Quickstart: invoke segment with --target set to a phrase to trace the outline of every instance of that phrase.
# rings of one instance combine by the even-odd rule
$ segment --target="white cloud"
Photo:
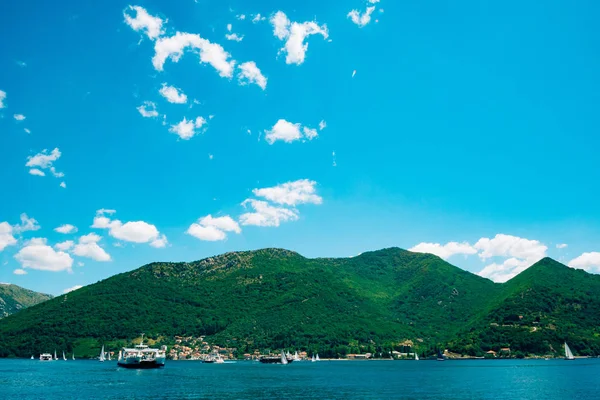
[[[314,204],[322,204],[322,198],[316,194],[316,182],[307,179],[295,180],[272,187],[257,189],[253,189],[253,194],[258,197],[262,197],[274,203],[295,206],[299,204],[305,204],[309,203]]]
[[[144,101],[144,102],[141,106],[137,107],[137,109],[142,116],[148,118],[150,118],[157,117],[159,114],[156,109],[156,105],[154,102],[148,101]]]
[[[208,122],[202,117],[198,117],[194,120],[188,120],[184,117],[182,121],[175,125],[172,125],[169,131],[178,135],[182,140],[188,140],[197,134],[201,132],[197,130],[201,128]]]
[[[22,114],[14,114],[14,119],[18,121],[22,121],[26,119],[26,117]]]
[[[3,251],[6,247],[17,244],[17,241],[13,235],[13,227],[7,222],[0,222],[0,251]]]
[[[73,260],[69,254],[61,251],[56,251],[51,247],[46,244],[46,239],[40,238],[33,238],[13,257],[20,263],[23,268],[28,268],[38,270],[57,272],[66,270],[71,271]]]
[[[181,104],[187,103],[187,96],[179,89],[173,86],[169,86],[163,82],[162,87],[159,91],[162,96],[170,103]]]
[[[7,96],[6,92],[1,90],[0,91],[0,109],[2,109],[6,107],[5,103],[4,102]]]
[[[495,282],[502,283],[507,281],[530,267],[533,263],[527,260],[512,257],[499,264],[495,263],[489,265],[476,274],[480,276],[490,279]]]
[[[114,214],[114,210],[108,210],[102,209],[97,211],[96,215],[93,222],[92,228],[109,229],[109,235],[113,237],[124,241],[138,243],[148,243],[155,247],[165,247],[167,243],[167,239],[165,235],[161,235],[157,228],[153,225],[143,221],[132,221],[123,223],[119,220],[112,220],[105,215]]]
[[[468,255],[477,253],[477,251],[474,247],[469,244],[465,242],[461,243],[455,242],[450,242],[443,245],[436,243],[421,243],[409,249],[409,251],[421,253],[428,253],[436,255],[444,259],[447,259],[456,254],[463,254]]]
[[[279,119],[271,129],[265,131],[265,139],[269,144],[273,144],[275,141],[280,140],[289,143],[304,138],[311,140],[318,135],[316,130],[307,127],[303,127],[300,123],[293,123],[289,122],[284,119]]]
[[[90,258],[96,261],[103,262],[111,261],[110,255],[102,248],[97,244],[101,239],[101,237],[94,233],[89,233],[91,234],[81,236],[78,243],[73,250],[73,254],[82,257]]]
[[[218,241],[226,239],[226,232],[234,232],[238,234],[241,233],[241,229],[238,223],[229,216],[217,217],[212,217],[210,214],[204,217],[199,219],[197,223],[191,224],[186,233],[201,240],[208,241]]]
[[[266,17],[260,15],[262,14],[258,13],[252,18],[252,22],[255,23],[257,23],[266,20]]]
[[[238,75],[239,82],[243,85],[252,83],[256,84],[264,90],[266,89],[267,83],[267,78],[262,74],[260,70],[253,61],[249,61],[241,64],[237,67],[240,71]]]
[[[66,188],[66,183],[65,182],[61,182],[60,185],[61,186],[59,187]]]
[[[83,262],[79,262],[76,264],[80,267],[84,266],[85,264]]]
[[[14,232],[16,233],[20,233],[28,231],[36,231],[40,229],[40,227],[36,220],[33,218],[29,218],[26,213],[22,213],[20,216],[21,223],[12,227]]]
[[[163,21],[161,18],[152,16],[143,8],[138,6],[129,6],[123,13],[126,22],[134,31],[141,31],[145,33],[149,39],[153,40],[161,36],[164,32],[162,28]],[[130,15],[130,10],[135,11],[135,18]]]
[[[75,286],[63,290],[63,294],[65,294],[79,289],[83,287],[82,285],[75,285]]]
[[[326,121],[322,120],[321,120],[319,124],[319,129],[320,131],[324,130],[327,126]]]
[[[184,50],[188,47],[199,52],[200,60],[201,63],[207,63],[214,67],[222,77],[232,78],[235,60],[230,60],[230,54],[224,50],[222,46],[212,43],[196,34],[177,32],[174,36],[158,39],[155,44],[155,54],[152,61],[156,70],[163,71],[165,61],[169,59],[174,62],[178,62],[182,55]]]
[[[573,268],[582,269],[588,272],[600,273],[600,252],[586,252],[570,261],[568,265]]]
[[[232,24],[227,24],[227,31],[230,32],[232,31]]]
[[[365,12],[361,14],[359,10],[354,10],[350,11],[347,15],[352,21],[354,23],[360,27],[363,27],[368,24],[371,20],[371,15],[375,9],[375,8],[376,7],[372,6],[371,7],[367,7]]]
[[[303,63],[308,49],[308,43],[305,43],[305,40],[308,36],[318,34],[322,35],[324,39],[328,39],[328,31],[326,25],[319,26],[316,22],[308,21],[303,23],[291,22],[283,11],[279,11],[271,17],[270,21],[274,29],[274,35],[281,40],[285,40],[284,46],[280,51],[286,53],[286,63],[299,65]]]
[[[28,160],[25,166],[31,168],[29,172],[31,175],[45,176],[42,170],[47,169],[56,177],[63,177],[65,173],[59,172],[58,173],[53,165],[53,163],[61,157],[61,153],[59,149],[55,148],[48,155],[48,151],[45,149],[41,152],[33,156],[30,156],[26,159]]]
[[[232,34],[226,34],[225,36],[227,40],[232,41],[240,42],[242,41],[244,37],[243,35],[239,36],[239,35],[235,33],[230,33]]]
[[[489,258],[498,256],[503,257],[514,257],[524,259],[533,259],[537,261],[546,255],[547,246],[536,240],[530,240],[510,235],[498,234],[493,239],[481,238],[474,246],[480,253],[480,257],[485,260]]]
[[[563,243],[564,244],[557,244],[556,247],[558,249],[563,249],[568,247],[568,245]]]
[[[246,18],[247,17],[243,14],[238,14],[240,15],[236,15],[236,18],[239,20],[245,20]]]
[[[264,201],[252,199],[247,199],[241,204],[246,207],[249,205],[254,209],[255,212],[245,213],[240,216],[240,223],[243,225],[251,225],[265,227],[278,227],[283,222],[298,220],[299,216],[297,210],[273,206]]]
[[[45,173],[42,171],[36,168],[29,170],[29,174],[37,176],[45,176]]]
[[[32,131],[26,128],[24,128],[24,131],[28,134],[32,133],[30,132]]]
[[[74,226],[70,224],[64,224],[54,229],[56,232],[64,234],[68,234],[77,232],[77,228]]]
[[[54,247],[58,250],[63,251],[67,251],[69,250],[75,245],[73,241],[71,240],[66,240],[68,241],[61,242],[54,245]]]
[[[16,275],[23,275],[28,274],[26,273],[28,272],[23,269],[16,269],[12,272]]]

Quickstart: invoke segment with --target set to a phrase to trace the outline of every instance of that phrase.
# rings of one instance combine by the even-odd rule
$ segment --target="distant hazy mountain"
[[[356,257],[308,259],[291,251],[274,249],[229,253],[190,263],[153,263],[130,272],[120,274],[27,309],[0,322],[0,356],[26,356],[56,348],[81,355],[97,355],[101,343],[116,345],[143,333],[164,343],[169,343],[175,335],[194,336],[205,335],[209,342],[236,348],[241,352],[270,348],[302,349],[328,356],[398,349],[406,339],[422,354],[434,354],[438,346],[465,354],[482,355],[488,350],[509,347],[513,353],[560,353],[563,340],[567,340],[576,354],[600,353],[600,277],[569,268],[550,259],[544,259],[507,283],[497,284],[456,267],[435,256],[391,248],[367,253]]]
[[[0,283],[0,319],[15,313],[23,309],[43,302],[52,298],[53,296],[36,292],[22,288],[16,285]]]

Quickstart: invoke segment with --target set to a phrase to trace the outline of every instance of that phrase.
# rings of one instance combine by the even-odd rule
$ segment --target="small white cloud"
[[[75,255],[92,259],[96,261],[103,262],[111,261],[111,257],[103,248],[98,245],[98,243],[102,238],[94,233],[89,233],[91,234],[81,236],[77,245],[74,246],[73,253]]]
[[[267,78],[262,74],[260,70],[253,61],[251,61],[240,64],[238,68],[240,71],[238,77],[240,84],[244,85],[254,83],[260,87],[265,91],[267,84]]]
[[[2,109],[6,107],[5,103],[4,102],[6,99],[7,95],[5,91],[0,90],[0,109]]]
[[[159,91],[162,96],[170,103],[181,104],[187,103],[187,96],[179,89],[173,86],[169,86],[163,82],[162,87]]]
[[[357,71],[355,70],[353,70],[352,74],[352,78],[354,78],[356,74]]]
[[[77,232],[77,228],[74,226],[70,224],[64,224],[54,229],[56,232],[64,234],[68,234]]]
[[[306,179],[299,179],[301,180],[287,182],[276,186],[258,189],[254,189],[253,193],[255,196],[264,198],[274,203],[291,206],[295,206],[299,204],[322,204],[322,198],[316,194],[316,188],[317,182]]]
[[[59,187],[66,188],[66,183],[65,182],[61,182],[60,185],[61,186]]]
[[[409,251],[421,253],[428,253],[436,255],[443,259],[447,259],[454,255],[459,254],[469,255],[478,253],[476,249],[468,243],[449,242],[444,245],[437,243],[421,243],[409,249]]]
[[[148,243],[154,247],[162,247],[166,246],[167,242],[166,236],[161,234],[155,226],[144,221],[132,221],[123,223],[119,220],[112,220],[105,215],[114,214],[115,210],[108,210],[102,209],[97,211],[93,223],[92,228],[105,229],[109,229],[109,235],[117,239],[129,242],[138,243]]]
[[[201,128],[205,125],[207,121],[202,117],[198,117],[194,120],[188,120],[184,117],[182,121],[175,125],[172,125],[169,131],[178,135],[182,140],[188,140],[197,134],[202,132]]]
[[[82,285],[75,285],[75,286],[63,290],[63,294],[67,294],[68,293],[79,289],[83,287]]]
[[[278,207],[267,204],[269,202],[252,199],[247,199],[241,204],[247,208],[248,205],[254,209],[254,212],[245,213],[240,216],[240,223],[243,225],[249,225],[265,227],[278,227],[283,222],[293,221],[298,220],[299,216],[296,210],[283,207]]]
[[[18,121],[22,121],[26,119],[26,118],[27,117],[22,114],[14,114],[14,119]]]
[[[59,172],[58,173],[53,165],[53,163],[61,157],[60,149],[56,148],[49,153],[46,149],[41,152],[33,156],[29,156],[27,159],[27,162],[25,166],[31,168],[29,173],[33,175],[44,176],[46,175],[41,171],[47,169],[56,177],[63,177],[65,173]]]
[[[141,31],[145,33],[149,39],[153,40],[161,36],[164,32],[162,29],[163,20],[161,18],[152,16],[143,8],[138,6],[129,6],[123,13],[126,22],[134,31]],[[135,17],[130,16],[130,12],[131,10],[135,11]]]
[[[240,15],[236,15],[236,18],[239,20],[245,20],[246,18],[247,17],[243,14],[238,14]]]
[[[3,251],[6,247],[17,244],[17,241],[13,235],[13,227],[7,222],[0,222],[0,251]]]
[[[31,132],[29,129],[25,128],[24,127],[24,131],[28,134],[32,133]]]
[[[596,273],[600,273],[600,252],[586,252],[570,261],[568,265],[573,268],[582,269],[588,272]]]
[[[304,42],[308,36],[317,34],[322,35],[324,39],[328,39],[328,31],[326,25],[319,26],[316,22],[308,21],[303,23],[291,22],[283,11],[279,11],[271,17],[270,21],[274,29],[274,35],[281,40],[285,41],[284,47],[280,51],[286,53],[286,63],[299,65],[303,63],[308,49],[308,44]]]
[[[324,130],[327,126],[326,121],[322,120],[321,120],[319,124],[319,129],[320,131]]]
[[[563,243],[564,244],[557,244],[556,247],[558,249],[563,249],[568,247],[568,245]]]
[[[229,216],[217,217],[212,217],[210,214],[204,217],[199,219],[197,223],[191,224],[186,233],[201,240],[208,241],[218,241],[226,239],[227,235],[226,232],[234,232],[238,234],[241,233],[241,229],[238,223]]]
[[[25,67],[27,66],[26,62],[18,60],[17,59],[16,64],[20,67]]]
[[[214,157],[213,154],[209,154],[208,156],[211,161]]]
[[[16,269],[12,272],[16,275],[23,275],[28,274],[26,273],[28,272],[23,269]]]
[[[71,271],[73,260],[68,253],[60,251],[56,251],[51,247],[46,244],[46,239],[40,238],[33,238],[13,257],[20,263],[23,268],[55,272],[64,271]]]
[[[156,109],[156,105],[154,102],[148,101],[144,101],[144,102],[141,106],[137,107],[137,109],[142,116],[148,118],[150,118],[157,117],[159,114]]]
[[[500,283],[506,282],[525,270],[533,264],[532,262],[524,259],[520,259],[513,257],[501,263],[493,263],[487,266],[476,274],[489,279],[495,282]]]
[[[226,34],[225,36],[227,40],[232,41],[240,42],[243,40],[244,36],[242,35],[240,36],[236,33],[232,33],[230,34]]]
[[[371,20],[371,15],[375,9],[375,8],[376,7],[372,6],[371,7],[367,7],[365,12],[361,14],[359,10],[354,10],[350,11],[347,15],[352,21],[354,23],[360,27],[362,28],[363,27],[368,24]]]
[[[36,231],[41,228],[37,221],[33,218],[29,218],[24,212],[20,216],[20,220],[21,220],[20,224],[14,225],[12,228],[15,233],[20,233],[28,231]]]
[[[524,259],[534,259],[537,261],[546,256],[547,247],[536,240],[531,240],[510,235],[502,234],[497,234],[493,239],[482,238],[473,246],[480,251],[480,257],[485,260],[489,258],[498,256],[503,257],[514,257]]]
[[[232,31],[232,24],[227,24],[227,31],[230,32]]]
[[[255,15],[254,15],[251,22],[256,23],[266,20],[266,17],[260,15],[262,14],[259,13]]]
[[[279,119],[273,127],[269,130],[265,131],[265,139],[269,144],[273,144],[276,141],[280,140],[289,143],[304,138],[311,140],[319,135],[315,129],[304,127],[299,123],[293,123],[289,122],[284,119]]]
[[[83,267],[85,264],[84,263],[80,261],[81,262],[79,262],[76,264],[80,267]]]
[[[162,38],[158,39],[155,45],[155,54],[152,60],[155,70],[162,71],[166,60],[169,59],[174,62],[178,62],[183,55],[183,51],[188,47],[199,52],[200,59],[200,63],[208,63],[219,72],[219,76],[230,78],[233,74],[235,60],[230,60],[230,54],[224,50],[222,46],[211,42],[195,34],[177,32],[174,36]]]

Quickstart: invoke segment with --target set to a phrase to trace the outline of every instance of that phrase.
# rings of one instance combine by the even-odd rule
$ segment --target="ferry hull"
[[[128,360],[123,360],[118,362],[118,366],[123,368],[136,369],[148,369],[161,368],[165,366],[165,359],[157,359],[150,361]]]

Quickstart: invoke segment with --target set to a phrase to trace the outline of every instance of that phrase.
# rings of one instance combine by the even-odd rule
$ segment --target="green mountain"
[[[594,328],[600,305],[600,278],[546,259],[504,284],[497,284],[453,266],[435,256],[390,248],[350,258],[330,258],[308,259],[292,251],[273,249],[230,253],[190,263],[153,263],[55,298],[0,321],[0,356],[26,356],[57,348],[83,356],[97,355],[101,342],[120,347],[143,332],[159,344],[172,344],[175,336],[205,336],[208,342],[238,349],[240,353],[266,349],[295,348],[318,352],[325,356],[337,356],[349,353],[387,351],[401,348],[401,343],[410,340],[421,354],[432,354],[439,345],[466,354],[481,355],[490,348],[509,347],[515,351],[543,353],[559,348],[565,338],[579,354],[596,352],[599,339]]]
[[[15,313],[21,310],[48,300],[52,298],[53,296],[36,292],[11,284],[6,284],[0,283],[0,319]]]

